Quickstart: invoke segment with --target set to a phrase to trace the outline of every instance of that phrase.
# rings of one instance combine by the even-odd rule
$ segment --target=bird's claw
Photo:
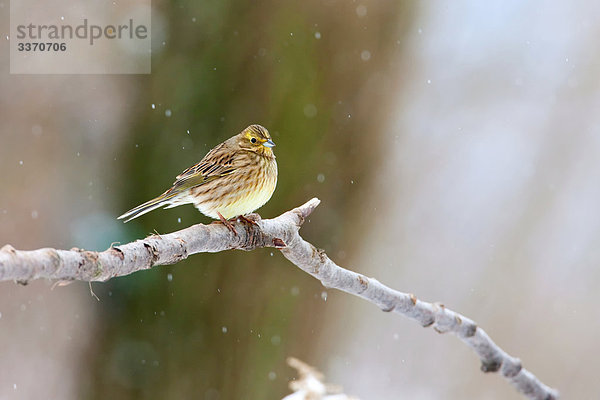
[[[261,219],[260,215],[256,213],[250,213],[252,214],[242,215],[238,216],[237,218],[239,221],[247,223],[253,225],[258,225],[258,223]]]
[[[219,213],[217,213],[220,219],[220,222],[224,225],[236,236],[238,236],[238,235],[235,229],[231,223],[231,222],[226,219],[218,212]],[[218,220],[217,222],[219,222]]]

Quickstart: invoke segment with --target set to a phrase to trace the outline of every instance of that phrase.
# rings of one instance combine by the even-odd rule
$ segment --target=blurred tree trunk
[[[235,1],[154,3],[154,21],[165,20],[165,46],[154,56],[151,76],[139,78],[139,96],[130,139],[120,155],[123,176],[114,184],[121,187],[123,212],[165,190],[179,172],[198,161],[212,147],[252,123],[264,124],[274,136],[280,172],[278,187],[271,201],[259,211],[264,216],[272,216],[315,195],[324,201],[315,224],[305,224],[304,234],[316,243],[323,243],[332,256],[342,258],[350,247],[357,188],[376,169],[378,151],[385,145],[382,127],[388,115],[393,86],[390,72],[401,49],[412,11],[405,3],[368,1],[360,3],[337,1],[278,2],[274,1],[248,2]],[[102,325],[91,360],[95,360],[83,391],[87,398],[140,398],[264,399],[282,397],[294,372],[285,366],[285,358],[293,354],[314,365],[310,344],[318,339],[322,286],[290,265],[278,254],[263,250],[250,253],[227,253],[195,256],[177,265],[122,278],[94,290],[103,298]],[[207,219],[189,205],[169,210],[153,212],[127,225],[130,240],[155,230],[166,232]],[[159,24],[154,22],[154,36],[158,37]]]

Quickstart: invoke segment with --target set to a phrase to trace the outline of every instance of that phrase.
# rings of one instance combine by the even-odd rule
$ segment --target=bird
[[[239,133],[216,146],[205,155],[200,162],[188,168],[178,175],[172,186],[161,195],[130,210],[117,218],[126,222],[161,207],[170,208],[191,203],[203,214],[211,218],[219,220],[234,233],[236,232],[230,222],[237,217],[248,222],[255,223],[244,216],[256,210],[269,201],[276,187],[278,171],[273,149],[275,145],[267,129],[257,124],[252,124]]]

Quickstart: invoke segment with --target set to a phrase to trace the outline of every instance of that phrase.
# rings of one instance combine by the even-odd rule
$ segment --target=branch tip
[[[298,212],[303,219],[304,219],[309,216],[320,203],[321,201],[317,198],[316,197],[311,199],[302,205],[296,208],[294,211]]]

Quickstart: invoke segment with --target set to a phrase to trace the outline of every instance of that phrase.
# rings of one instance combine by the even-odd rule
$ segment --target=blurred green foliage
[[[377,152],[383,144],[382,113],[386,113],[393,86],[387,77],[398,55],[411,13],[402,2],[363,2],[369,13],[362,17],[356,14],[357,3],[341,1],[273,2],[211,1],[154,2],[154,19],[166,22],[165,43],[154,57],[151,76],[138,77],[139,99],[131,115],[131,135],[121,154],[123,179],[118,183],[124,211],[163,192],[179,172],[200,160],[209,149],[254,122],[268,127],[276,144],[280,178],[273,199],[258,212],[265,218],[275,216],[315,196],[325,200],[302,231],[304,237],[329,251],[351,251],[343,241],[352,236],[352,220],[361,189],[366,190],[369,174],[377,164]],[[285,358],[292,355],[312,363],[323,355],[312,354],[311,345],[318,338],[319,310],[327,305],[321,298],[322,285],[287,262],[276,250],[262,249],[248,253],[237,252],[197,255],[181,263],[121,278],[95,289],[103,298],[102,328],[98,335],[92,367],[81,396],[88,398],[123,398],[277,399],[287,393],[287,382],[295,373],[284,365]],[[155,232],[170,232],[198,222],[211,222],[190,206],[152,212],[126,225],[129,233],[122,243]],[[371,54],[370,60],[360,58],[366,48]]]

